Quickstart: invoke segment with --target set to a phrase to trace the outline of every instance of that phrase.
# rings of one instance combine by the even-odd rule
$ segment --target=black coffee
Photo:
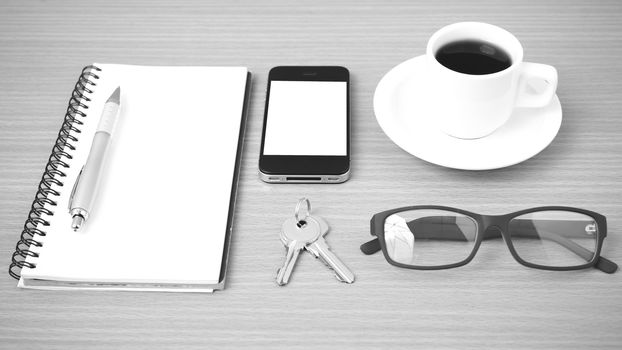
[[[439,49],[436,54],[437,61],[447,68],[461,73],[475,75],[482,75],[496,73],[510,67],[512,64],[509,54],[502,49],[490,43],[484,41],[470,40],[458,41],[449,43]]]

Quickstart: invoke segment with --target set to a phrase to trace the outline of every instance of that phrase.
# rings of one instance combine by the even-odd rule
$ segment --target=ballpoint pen
[[[88,157],[75,182],[69,201],[69,211],[72,218],[71,226],[74,231],[78,231],[84,224],[90,215],[104,166],[105,158],[112,135],[115,122],[117,118],[120,102],[120,87],[117,87],[105,103],[100,120],[96,130]]]

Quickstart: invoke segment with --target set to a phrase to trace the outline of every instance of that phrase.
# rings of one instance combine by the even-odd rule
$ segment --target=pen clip
[[[80,180],[81,176],[84,166],[83,166],[80,171],[77,177],[71,192],[68,203],[68,211],[71,212],[72,208],[73,200],[76,189]]]

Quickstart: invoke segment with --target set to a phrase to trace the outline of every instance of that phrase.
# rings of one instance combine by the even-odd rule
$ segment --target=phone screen
[[[309,156],[347,156],[347,83],[343,81],[292,81],[274,80],[270,82],[270,87],[264,145],[264,155]]]

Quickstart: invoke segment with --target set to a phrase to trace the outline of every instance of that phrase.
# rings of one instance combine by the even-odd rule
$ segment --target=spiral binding
[[[95,80],[99,79],[98,75],[94,73],[102,70],[91,64],[83,69],[76,83],[70,99],[64,119],[46,166],[36,194],[19,240],[16,246],[9,269],[9,273],[13,278],[19,279],[22,268],[36,268],[36,263],[26,261],[27,257],[39,257],[38,253],[31,251],[30,246],[39,247],[43,245],[37,238],[46,236],[46,232],[42,230],[39,226],[49,226],[49,221],[43,218],[44,215],[51,216],[55,213],[44,206],[56,206],[57,202],[52,198],[60,196],[60,192],[52,188],[52,185],[63,186],[63,182],[59,179],[67,176],[63,169],[69,168],[67,161],[72,159],[71,151],[75,150],[74,144],[79,139],[71,133],[77,134],[81,133],[79,126],[84,124],[78,117],[83,118],[88,116],[78,108],[89,109],[87,103],[92,100],[87,96],[93,93],[92,87],[96,86]]]

